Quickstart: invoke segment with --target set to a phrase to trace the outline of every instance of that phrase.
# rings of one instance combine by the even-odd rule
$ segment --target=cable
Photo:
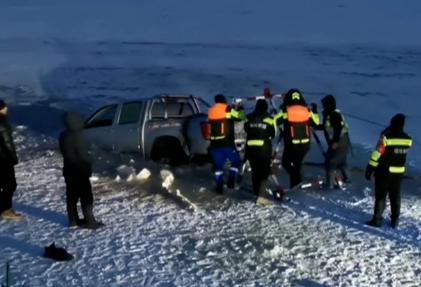
[[[347,113],[341,112],[346,116],[352,118],[368,123],[384,128],[388,127],[387,126],[370,120],[362,118],[362,117],[357,116]],[[421,146],[421,143],[413,139],[412,140],[413,142],[419,146]]]

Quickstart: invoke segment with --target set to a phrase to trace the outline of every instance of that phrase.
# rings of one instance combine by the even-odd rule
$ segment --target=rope
[[[345,116],[359,120],[363,122],[369,123],[373,125],[380,126],[378,127],[386,128],[387,126],[383,124],[378,123],[371,120],[365,119],[361,117],[357,116],[347,113],[342,112]],[[413,143],[418,144],[416,145],[421,146],[421,143],[413,139],[412,138]]]

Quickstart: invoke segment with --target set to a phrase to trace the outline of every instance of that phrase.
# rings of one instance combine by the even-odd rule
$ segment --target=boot
[[[265,180],[261,182],[259,190],[259,194],[257,200],[257,204],[264,206],[270,205],[273,204],[272,199],[272,198],[268,193],[266,189],[267,189],[268,184],[268,180]]]
[[[233,189],[238,190],[239,188],[239,186],[236,182],[236,177],[234,176],[230,176],[228,180],[227,187],[229,189]]]
[[[374,211],[374,215],[372,220],[367,222],[366,224],[370,226],[376,227],[380,227],[383,219],[383,217],[382,217],[385,207],[386,204],[384,200],[376,200],[375,203]]]
[[[79,226],[79,224],[78,224],[80,221],[77,209],[77,207],[75,204],[71,204],[67,203],[66,208],[67,206],[67,211],[69,223],[69,226],[72,227]]]
[[[217,182],[216,187],[216,193],[219,194],[223,194],[223,183],[221,182]]]
[[[78,219],[75,221],[70,221],[70,222],[69,226],[72,227],[74,227],[86,225],[86,220],[84,219]]]
[[[392,218],[391,223],[391,227],[393,228],[397,228],[399,225],[399,218]]]
[[[366,225],[374,227],[381,227],[381,222],[377,221],[374,219],[371,220],[367,222],[366,221]]]
[[[89,205],[87,206],[82,206],[82,210],[86,223],[85,228],[95,230],[100,228],[104,226],[104,224],[103,223],[96,220],[93,214],[93,205]]]
[[[16,221],[23,220],[25,217],[21,214],[17,213],[12,209],[8,209],[1,214],[2,218],[2,219],[7,220],[12,220]]]

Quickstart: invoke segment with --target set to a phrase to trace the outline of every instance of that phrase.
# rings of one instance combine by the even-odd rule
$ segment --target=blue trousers
[[[235,179],[241,165],[241,158],[236,148],[216,148],[212,150],[212,155],[216,169],[215,170],[215,178],[218,183],[224,183],[224,176],[223,172],[226,161],[229,160],[231,164],[229,175],[230,179]]]

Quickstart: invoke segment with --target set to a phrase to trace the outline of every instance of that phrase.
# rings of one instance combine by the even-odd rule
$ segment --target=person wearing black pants
[[[290,176],[290,188],[293,188],[299,185],[302,181],[302,176],[301,172],[303,161],[307,153],[310,149],[311,141],[311,131],[310,127],[316,127],[321,123],[317,111],[317,106],[313,107],[312,110],[309,109],[305,100],[300,91],[296,89],[290,89],[285,95],[283,104],[280,107],[280,112],[274,117],[275,125],[278,126],[283,126],[282,133],[282,138],[284,142],[284,150],[282,160],[282,166]]]
[[[380,227],[383,219],[383,214],[386,204],[386,200],[387,194],[389,194],[391,209],[391,217],[392,227],[396,228],[399,224],[401,201],[400,194],[401,184],[405,174],[406,168],[406,160],[407,154],[412,145],[412,138],[404,132],[405,116],[402,114],[398,114],[392,118],[390,126],[387,131],[383,131],[376,149],[373,153],[370,161],[366,169],[365,176],[367,180],[370,180],[373,173],[375,178],[375,199],[374,214],[372,220],[366,224],[375,227]]]
[[[281,163],[282,161],[282,166],[285,170],[290,176],[290,187],[293,187],[297,185],[302,182],[302,166],[306,155],[309,150],[310,146],[308,145],[304,145],[298,146],[288,145],[288,143],[285,143]]]
[[[13,139],[12,131],[8,117],[8,107],[4,101],[0,100],[0,213],[3,220],[20,220],[25,219],[23,215],[15,212],[12,208],[12,200],[14,192],[16,191],[17,185],[15,174],[14,166],[18,164],[18,159]]]
[[[90,179],[92,175],[92,163],[83,136],[84,120],[82,116],[74,113],[66,113],[63,118],[64,123],[66,130],[60,134],[59,142],[60,148],[63,158],[63,175],[65,179],[66,187],[66,203],[69,222],[70,227],[84,225],[89,229],[97,229],[103,226],[104,224],[96,220],[93,214],[93,197]],[[80,220],[77,209],[77,204],[80,199],[84,218]]]
[[[268,182],[268,178],[271,172],[272,148],[272,140],[276,134],[276,128],[274,120],[270,116],[268,112],[268,105],[266,101],[262,99],[259,99],[256,104],[255,110],[251,114],[247,115],[246,122],[244,126],[244,129],[247,134],[246,147],[246,153],[245,158],[249,161],[251,169],[253,189],[254,193],[257,197],[265,195]]]
[[[351,144],[349,136],[349,128],[341,111],[336,108],[336,98],[332,95],[328,95],[321,100],[323,107],[323,124],[317,127],[318,130],[324,130],[324,134],[326,141],[328,144],[328,149],[326,153],[325,163],[326,173],[326,186],[333,189],[334,188],[340,187],[339,182],[337,182],[335,175],[335,171],[338,170],[342,173],[342,181],[345,183],[350,183],[349,172],[347,161],[348,154],[351,148]]]

